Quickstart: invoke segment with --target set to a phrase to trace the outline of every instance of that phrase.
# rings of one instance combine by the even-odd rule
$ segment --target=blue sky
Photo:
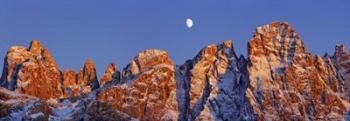
[[[0,5],[0,66],[1,70],[4,57],[8,48],[13,45],[21,45],[28,46],[30,40],[38,39],[49,49],[61,69],[70,69],[79,70],[87,58],[93,58],[100,76],[104,71],[107,64],[113,62],[117,64],[119,69],[124,68],[137,53],[146,49],[153,48],[166,50],[176,64],[181,64],[196,55],[202,47],[212,43],[218,43],[232,38],[237,54],[247,54],[247,42],[251,37],[256,27],[276,21],[288,21],[301,36],[308,50],[314,54],[332,53],[336,44],[345,44],[348,48],[350,44],[350,0],[295,0],[291,1],[281,0],[179,0],[175,1],[165,0],[105,0],[101,1],[83,0],[56,0],[1,0]],[[185,21],[189,16],[194,22],[193,28],[189,29],[185,26]]]

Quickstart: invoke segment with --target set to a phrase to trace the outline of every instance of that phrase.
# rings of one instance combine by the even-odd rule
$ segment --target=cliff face
[[[350,104],[350,55],[343,45],[336,45],[334,55],[325,54],[324,56],[314,55],[307,51],[299,35],[288,23],[275,22],[257,28],[252,38],[248,43],[248,57],[246,58],[242,55],[238,57],[234,50],[233,41],[229,40],[222,43],[205,46],[193,59],[187,60],[183,65],[174,65],[167,52],[160,50],[152,49],[141,52],[120,72],[114,64],[109,64],[101,79],[97,79],[95,66],[92,60],[87,60],[82,69],[77,73],[72,70],[60,71],[51,55],[38,41],[33,41],[29,48],[17,46],[11,47],[6,55],[3,73],[0,80],[1,86],[7,89],[0,88],[0,120],[13,120],[17,119],[28,120],[37,119],[64,120],[146,120],[179,120],[183,121],[192,120],[200,121],[217,120],[221,121],[232,120],[312,120],[348,120]],[[35,109],[33,113],[27,113],[18,117],[13,115],[22,112],[29,112],[29,108]],[[19,100],[15,104],[10,100]],[[17,109],[13,107],[21,103]]]
[[[337,45],[335,49],[334,56],[332,57],[328,57],[329,59],[329,63],[333,63],[332,67],[333,65],[332,71],[334,72],[334,76],[336,76],[338,80],[340,80],[341,83],[343,87],[337,90],[342,91],[344,91],[344,95],[345,93],[348,98],[350,95],[350,54],[348,53],[343,45]],[[337,89],[337,85],[333,88]]]
[[[31,42],[29,49],[21,46],[14,46],[9,49],[5,57],[4,68],[0,81],[1,86],[13,91],[17,91],[25,94],[37,97],[41,99],[55,99],[66,98],[68,94],[72,92],[72,96],[79,96],[81,91],[86,94],[99,87],[99,84],[97,79],[95,67],[92,61],[88,59],[80,73],[76,75],[74,71],[70,70],[65,71],[62,73],[58,68],[54,59],[49,52],[47,48],[43,47],[39,41],[35,40]]]
[[[112,76],[116,76],[117,71],[118,71],[116,66],[113,62],[111,65],[110,63],[107,67],[107,69],[106,69],[104,74],[100,80],[100,86],[103,87],[103,85],[104,85],[109,82],[114,78],[117,78]]]
[[[83,68],[81,69],[80,69],[79,73],[75,73],[75,71],[73,70],[67,70],[63,71],[62,84],[63,82],[64,92],[64,96],[65,98],[70,97],[78,96],[90,93],[93,90],[97,89],[99,86],[99,82],[97,78],[95,66],[92,60],[88,59],[85,63]]]
[[[245,112],[242,110],[251,110],[248,106],[244,105],[245,100],[244,91],[246,89],[248,81],[245,67],[246,61],[243,56],[239,58],[236,55],[234,51],[232,41],[228,40],[218,45],[214,44],[202,49],[198,55],[193,59],[178,67],[177,72],[178,90],[180,97],[179,102],[185,102],[179,108],[181,112],[180,116],[181,120],[224,120],[237,119],[245,117],[248,119],[254,119],[250,117],[249,112]]]
[[[145,52],[139,53],[123,71],[122,79],[121,83],[100,91],[97,95],[97,99],[101,101],[109,104],[113,107],[133,117],[143,120],[176,120],[177,118],[176,84],[174,72],[174,68],[173,63],[166,52],[159,50],[146,50]]]
[[[38,97],[44,99],[56,98],[60,98],[63,92],[62,91],[60,80],[61,75],[54,60],[47,49],[42,46],[38,41],[32,41],[29,48],[18,46],[11,47],[6,54],[3,73],[0,82],[2,86],[10,90],[15,90],[20,92],[26,94]]]
[[[334,64],[329,57],[322,57],[318,56],[314,57],[305,49],[301,39],[295,31],[286,23],[271,23],[273,24],[258,27],[254,36],[248,44],[249,58],[248,72],[250,82],[246,94],[253,108],[258,120],[286,120],[290,119],[301,120],[338,120],[343,119],[343,115],[347,108],[348,101],[343,99],[347,98],[342,96],[344,88],[341,79],[336,77],[339,70],[334,68]]]

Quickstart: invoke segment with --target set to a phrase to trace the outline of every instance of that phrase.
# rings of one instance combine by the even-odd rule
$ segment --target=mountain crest
[[[176,82],[174,72],[174,66],[172,61],[166,52],[161,50],[150,49],[142,52],[137,55],[123,71],[122,80],[121,82],[111,86],[111,87],[103,89],[97,94],[97,99],[110,105],[115,108],[141,120],[176,120],[178,115],[177,112],[176,86]]]
[[[33,40],[28,48],[20,46],[14,46],[9,49],[5,57],[3,74],[0,79],[0,85],[6,89],[0,88],[0,120],[32,120],[41,118],[51,120],[127,120],[138,119],[142,121],[150,120],[159,121],[170,120],[189,121],[208,121],[217,120],[221,121],[242,120],[343,120],[350,115],[350,55],[343,45],[336,45],[334,55],[319,56],[309,53],[296,31],[287,22],[273,22],[257,28],[248,44],[248,57],[237,56],[234,50],[233,41],[227,40],[221,43],[205,46],[194,58],[187,60],[184,64],[175,66],[166,51],[155,49],[148,49],[137,54],[126,67],[119,71],[114,63],[108,65],[102,78],[98,79],[94,62],[90,59],[87,59],[80,71],[68,70],[60,71],[48,50],[38,40]]]
[[[139,74],[152,69],[165,66],[170,69],[173,69],[173,63],[169,57],[168,53],[162,50],[153,49],[149,49],[142,52],[138,53],[136,57],[132,60],[131,61],[123,71],[123,80],[128,80],[132,79]]]
[[[250,81],[248,89],[246,91],[246,95],[258,120],[267,120],[271,119],[278,120],[290,120],[288,119],[302,120],[309,119],[307,120],[323,119],[328,120],[322,116],[341,118],[333,115],[333,114],[342,115],[346,110],[344,103],[331,104],[332,101],[337,102],[341,102],[341,97],[334,98],[338,96],[333,93],[341,93],[342,87],[341,83],[332,72],[332,65],[334,64],[319,56],[314,59],[310,53],[305,48],[301,39],[291,26],[285,23],[273,22],[272,24],[263,26],[257,28],[257,31],[253,37],[249,42],[248,50],[249,62],[248,69],[249,81]],[[310,112],[309,108],[317,109],[317,112]],[[335,108],[340,109],[335,111],[331,110]],[[333,107],[331,108],[324,108],[324,106]],[[299,106],[299,109],[294,108]],[[322,95],[328,95],[326,97]]]
[[[34,40],[31,43],[30,47],[27,49],[21,46],[15,46],[10,48],[6,54],[4,68],[3,73],[1,78],[1,82],[2,86],[10,90],[17,90],[25,94],[27,94],[41,98],[45,99],[56,98],[60,98],[63,92],[61,88],[60,73],[54,60],[51,56],[47,49],[42,46],[39,41]]]

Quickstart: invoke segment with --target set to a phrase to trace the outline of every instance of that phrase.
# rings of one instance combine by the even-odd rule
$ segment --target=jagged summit
[[[342,115],[349,109],[345,106],[349,103],[342,100],[343,96],[338,96],[344,89],[341,79],[335,75],[340,69],[332,67],[337,64],[319,56],[313,57],[306,49],[301,39],[292,27],[285,23],[274,22],[271,24],[258,27],[256,32],[252,39],[249,42],[248,50],[249,62],[248,69],[249,81],[250,81],[248,89],[246,91],[246,95],[258,120],[287,120],[291,119],[300,120],[317,120],[315,119],[329,120],[342,119]]]
[[[174,72],[174,66],[172,61],[168,56],[167,52],[161,50],[152,49],[146,50],[138,54],[123,71],[120,79],[115,79],[111,81],[119,81],[117,84],[109,88],[102,89],[97,95],[97,99],[112,106],[114,108],[126,113],[131,116],[137,118],[141,120],[176,120],[178,115],[176,97],[176,82]]]
[[[168,64],[172,65],[173,64],[169,57],[168,53],[166,51],[155,49],[148,49],[138,54],[133,60],[134,61],[138,64],[140,69],[146,69],[146,68],[154,66],[160,64]]]
[[[41,54],[41,53],[44,48],[41,43],[37,40],[33,40],[33,42],[32,40],[29,47],[29,51],[34,54],[37,55]]]
[[[82,74],[83,80],[82,81],[91,87],[91,91],[92,90],[99,88],[99,84],[98,79],[96,72],[95,66],[94,62],[90,59],[87,59],[85,63],[83,68],[79,74]],[[78,75],[80,76],[82,75]]]
[[[233,44],[232,40],[227,40],[222,43],[220,44],[213,44],[209,45],[202,49],[201,50],[197,55],[195,59],[196,60],[198,60],[202,58],[206,58],[214,56],[216,56],[215,53],[216,55],[218,51],[222,51],[224,53],[229,56],[236,56],[234,51]]]
[[[284,22],[285,23],[277,22],[273,22],[273,23],[259,27],[257,28],[255,33],[253,37],[248,43],[248,55],[251,61],[259,61],[254,59],[254,57],[261,56],[266,56],[265,60],[274,62],[277,61],[282,62],[282,64],[290,64],[293,60],[298,58],[302,58],[309,55],[310,54],[306,49],[300,37],[295,31],[288,23]],[[271,63],[272,69],[281,65],[281,63]],[[302,57],[295,57],[296,55],[300,56],[304,56]]]
[[[347,51],[344,45],[340,44],[336,45],[334,53],[334,56],[346,55]]]
[[[173,63],[171,59],[169,57],[168,53],[162,50],[153,49],[149,49],[147,50],[146,50],[137,54],[137,56],[135,56],[123,71],[122,73],[122,77],[124,81],[127,80],[131,80],[136,76],[143,72],[159,67],[163,67],[163,66],[173,70]]]
[[[236,120],[245,116],[249,117],[249,115],[239,111],[247,108],[243,105],[235,102],[235,100],[240,101],[245,100],[241,88],[246,88],[247,82],[240,82],[248,78],[245,78],[243,69],[240,64],[244,65],[246,62],[238,63],[238,59],[234,51],[233,45],[231,40],[227,40],[222,43],[209,45],[201,50],[194,59],[188,61],[177,69],[176,76],[178,92],[178,100],[183,104],[179,104],[180,115],[178,120],[228,120],[236,118]],[[226,110],[233,107],[237,106],[241,108],[235,108],[238,110],[232,111]],[[229,92],[237,92],[241,97],[235,99],[235,94]],[[233,88],[236,86],[240,88]],[[252,119],[251,117],[247,119]]]
[[[115,74],[118,70],[115,64],[113,63],[112,63],[108,65],[105,71],[103,76],[101,77],[100,82],[100,86],[103,87],[103,85],[104,85],[110,81],[114,79],[112,78],[119,78],[115,76],[118,76]]]
[[[39,41],[33,40],[29,48],[21,47],[22,46],[11,47],[8,51],[5,58],[4,64],[4,68],[3,73],[1,79],[1,85],[6,88],[10,90],[15,90],[20,92],[26,94],[34,96],[45,99],[56,98],[60,98],[62,94],[60,79],[60,72],[58,69],[55,61],[47,49],[42,46]]]
[[[257,28],[252,37],[248,42],[248,57],[236,55],[232,40],[227,40],[221,43],[208,45],[202,48],[194,58],[187,60],[184,64],[175,66],[173,62],[166,51],[155,49],[148,49],[137,54],[126,67],[120,70],[112,63],[108,65],[103,76],[99,79],[96,75],[95,64],[91,59],[87,59],[80,71],[69,70],[59,71],[53,58],[47,49],[37,40],[32,41],[29,47],[15,46],[11,47],[5,55],[4,68],[0,81],[0,85],[5,88],[0,88],[0,120],[93,120],[133,120],[137,119],[143,121],[149,120],[160,121],[169,120],[190,121],[226,121],[245,120],[250,121],[259,120],[346,120],[350,115],[350,55],[343,45],[337,45],[333,55],[320,56],[311,54],[306,48],[297,32],[287,22],[273,22]]]
[[[33,40],[28,48],[21,46],[15,46],[10,48],[7,53],[5,58],[4,65],[4,69],[0,81],[0,85],[10,90],[15,90],[20,92],[26,94],[38,97],[42,99],[56,99],[65,98],[71,90],[75,90],[73,95],[78,96],[80,93],[80,91],[87,93],[94,89],[98,88],[98,81],[96,75],[96,70],[92,60],[87,60],[82,70],[80,75],[75,76],[74,71],[63,71],[63,76],[54,59],[46,48],[37,40]],[[89,88],[86,88],[85,85],[89,85]],[[91,84],[91,89],[89,89]]]

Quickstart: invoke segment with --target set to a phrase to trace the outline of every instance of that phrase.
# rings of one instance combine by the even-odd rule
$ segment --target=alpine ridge
[[[208,45],[202,49],[194,58],[187,60],[182,65],[175,65],[167,52],[163,50],[149,49],[138,53],[125,68],[117,68],[115,63],[109,64],[101,78],[97,77],[94,62],[88,58],[78,73],[70,69],[60,70],[51,54],[38,40],[33,40],[28,48],[20,46],[13,46],[7,51],[4,61],[4,66],[0,80],[0,120],[36,120],[67,121],[85,120],[90,121],[127,121],[131,120],[152,121],[268,121],[287,121],[291,120],[302,121],[327,121],[331,120],[344,121],[350,120],[350,56],[344,45],[336,45],[334,54],[313,55],[308,51],[298,33],[286,22],[271,22],[273,23],[258,27],[248,42],[248,52],[247,57],[235,53],[233,40],[227,40],[221,43]]]

